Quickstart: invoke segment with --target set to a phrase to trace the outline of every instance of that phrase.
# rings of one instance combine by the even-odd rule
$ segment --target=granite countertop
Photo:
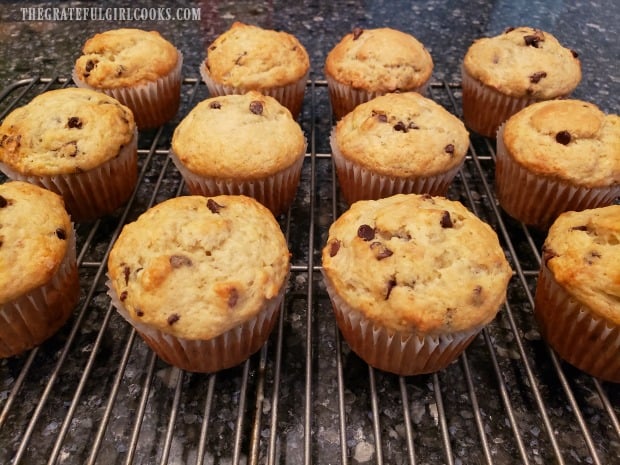
[[[278,218],[289,236],[294,263],[282,321],[264,351],[264,366],[258,354],[247,364],[215,375],[185,374],[159,361],[111,308],[101,271],[112,234],[150,204],[179,193],[180,175],[167,160],[170,132],[196,101],[208,95],[204,85],[186,84],[180,113],[163,130],[140,133],[144,176],[127,218],[115,214],[99,223],[78,225],[78,247],[84,247],[80,272],[83,284],[82,300],[73,322],[34,353],[0,361],[0,463],[42,463],[83,464],[94,450],[98,463],[151,463],[422,464],[523,463],[516,458],[526,456],[531,464],[555,463],[559,448],[566,464],[593,463],[591,447],[598,451],[599,464],[611,463],[620,453],[617,419],[620,414],[620,385],[600,384],[571,367],[561,365],[562,376],[536,328],[528,295],[535,288],[537,263],[533,247],[517,223],[505,220],[524,271],[521,281],[515,277],[509,289],[509,305],[483,335],[474,341],[463,358],[438,374],[401,378],[368,369],[339,338],[318,269],[319,252],[335,210],[344,210],[342,199],[334,198],[328,138],[332,122],[325,86],[306,98],[300,122],[311,142],[309,150],[318,157],[306,158],[298,198],[289,215]],[[579,53],[584,77],[572,96],[597,104],[604,112],[620,111],[620,7],[617,0],[584,1],[540,0],[372,1],[189,1],[182,6],[199,13],[197,18],[184,20],[36,20],[37,14],[49,15],[54,8],[117,8],[175,13],[179,2],[125,2],[19,2],[0,2],[0,89],[25,77],[68,78],[83,43],[97,32],[121,26],[157,30],[184,53],[183,76],[199,80],[199,66],[211,41],[235,20],[287,31],[298,37],[311,55],[311,81],[324,81],[323,63],[330,48],[353,27],[393,27],[413,34],[429,49],[434,61],[434,98],[458,114],[461,59],[474,39],[499,33],[511,26],[529,25],[553,33],[563,44]],[[489,140],[472,137],[472,148],[481,158],[471,156],[449,196],[462,200],[502,235],[492,195],[488,189],[494,167]],[[41,84],[18,99],[26,100],[45,86]],[[586,424],[589,436],[585,438],[579,420]],[[541,236],[533,235],[534,246],[540,245]],[[0,114],[8,104],[0,100]],[[149,151],[153,140],[158,151]]]

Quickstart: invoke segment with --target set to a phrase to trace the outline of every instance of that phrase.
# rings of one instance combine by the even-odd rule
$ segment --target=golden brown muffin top
[[[156,31],[145,31],[138,29],[122,28],[99,33],[87,40],[83,47],[82,54],[75,62],[75,74],[78,79],[97,89],[106,89],[132,86],[155,81],[174,70],[180,58],[180,54],[176,48]]]
[[[49,91],[39,95],[26,105],[16,109],[7,116],[0,127],[0,161],[21,174],[26,175],[48,176],[83,172],[96,167],[118,155],[121,149],[131,141],[135,134],[136,128],[132,112],[113,98],[93,90],[74,88],[66,88]]]
[[[429,176],[444,172],[460,164],[466,155],[469,143],[468,133],[461,121],[437,103],[414,92],[386,94],[360,105],[339,120],[333,133],[333,142],[344,157],[380,174],[399,177],[422,176]]]
[[[620,117],[616,115],[606,115],[594,104],[578,100],[562,99],[535,103],[518,112],[507,121],[503,131],[502,140],[510,156],[523,166],[541,175],[559,178],[580,185],[590,187],[608,186],[620,184]]]
[[[504,94],[518,97],[527,96],[543,100],[567,95],[575,89],[581,80],[581,65],[576,52],[562,46],[552,34],[530,27],[509,28],[506,32],[493,37],[477,39],[467,50],[463,64],[464,68],[472,77]]]
[[[199,175],[227,179],[252,180],[274,174],[289,167],[305,155],[305,140],[302,129],[292,117],[288,109],[282,105],[275,99],[255,91],[251,91],[242,95],[229,95],[210,98],[199,103],[180,123],[175,130],[172,141],[172,150],[184,166],[192,172]]]
[[[340,42],[331,49],[326,58],[325,67],[325,73],[341,83],[359,89],[384,93],[399,90],[403,91],[416,89],[424,84],[430,79],[433,69],[433,62],[430,54],[420,42],[413,36],[404,32],[389,28],[363,29],[357,28],[342,38]]]
[[[331,225],[327,242],[322,252],[323,272],[341,298],[352,307],[374,322],[391,330],[412,332],[422,335],[442,334],[480,328],[491,321],[505,300],[507,284],[512,274],[495,232],[460,203],[443,198],[412,194],[401,194],[375,201],[358,201]]]
[[[550,228],[543,247],[543,258],[547,266],[560,286],[573,297],[596,314],[620,326],[620,204],[577,212],[565,212],[558,217]]]
[[[32,184],[19,181],[10,181],[0,184],[0,304],[3,304],[47,283],[59,269],[72,243],[73,227],[61,197],[50,191]]]
[[[295,82],[302,78],[308,73],[310,66],[309,57],[306,50],[296,37],[286,32],[264,29],[260,27],[239,22],[234,22],[230,28],[215,39],[213,43],[208,47],[205,62],[208,73],[216,82],[229,86],[242,88],[248,90],[256,90],[287,85]]]
[[[267,302],[277,297],[286,282],[289,269],[289,251],[280,227],[268,209],[253,199],[243,196],[219,196],[208,198],[200,196],[184,196],[165,201],[146,211],[136,221],[125,226],[109,254],[108,269],[111,285],[131,319],[166,333],[187,339],[209,339],[217,336],[257,315]]]

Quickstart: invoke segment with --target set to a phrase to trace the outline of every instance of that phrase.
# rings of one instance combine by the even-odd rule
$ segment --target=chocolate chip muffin
[[[325,60],[324,70],[328,85],[333,113],[339,119],[358,105],[381,95],[392,92],[416,91],[424,94],[433,70],[433,62],[430,54],[423,45],[413,35],[390,28],[363,29],[356,28],[341,39],[329,52]]]
[[[131,195],[137,181],[137,130],[131,110],[116,100],[102,93],[86,89],[66,88],[46,92],[39,95],[26,105],[12,111],[5,119],[0,127],[0,169],[11,178],[30,182],[47,188],[62,195],[67,209],[75,221],[92,220],[111,213],[126,202]]]
[[[458,202],[428,195],[401,194],[375,201],[358,201],[332,224],[326,244],[322,251],[323,275],[340,330],[354,352],[374,367],[401,375],[410,375],[434,372],[447,366],[463,351],[483,327],[492,321],[506,297],[506,289],[512,273],[494,231]]]
[[[0,359],[16,355],[41,344],[59,330],[69,318],[78,300],[80,291],[76,261],[75,233],[61,197],[50,191],[32,184],[19,181],[8,181],[0,185],[0,320]]]
[[[540,325],[542,336],[561,357],[578,368],[596,377],[620,384],[620,281],[620,204],[605,207],[561,214],[550,228],[543,247],[543,257],[535,297],[535,316]]]
[[[576,52],[563,46],[551,33],[530,27],[509,28],[503,33],[493,37],[477,39],[469,48],[464,58],[462,68],[462,89],[463,117],[466,125],[474,131],[484,136],[494,138],[499,126],[512,115],[529,104],[540,101],[566,97],[576,88],[581,79],[581,65]]]
[[[243,196],[185,196],[168,200],[146,211],[134,222],[124,227],[109,256],[108,267],[110,293],[118,310],[137,330],[153,350],[166,362],[186,370],[200,372],[213,372],[239,364],[260,348],[267,339],[277,317],[287,280],[290,262],[286,241],[278,224],[269,210],[253,199]]]
[[[560,213],[571,210],[577,211],[611,204],[620,194],[620,117],[616,115],[606,115],[594,104],[578,100],[564,99],[536,103],[529,106],[512,116],[498,132],[497,145],[496,182],[497,197],[504,210],[515,218],[529,225],[542,229],[547,229]]]
[[[400,193],[427,193],[433,195],[443,195],[454,177],[464,162],[469,143],[468,133],[461,121],[437,103],[414,92],[385,94],[359,105],[339,121],[332,131],[331,147],[340,186],[346,199],[349,204],[361,199],[376,199]]]
[[[134,114],[137,125],[141,130],[160,126],[175,116],[179,107],[180,99],[181,73],[183,57],[179,50],[156,31],[144,31],[139,29],[123,28],[100,33],[87,40],[83,47],[82,54],[76,61],[73,73],[73,79],[77,86],[97,90],[112,96],[131,109]]]
[[[306,142],[302,129],[292,117],[289,111],[274,98],[254,91],[241,95],[226,95],[205,100],[192,109],[176,128],[172,140],[171,157],[183,176],[191,193],[209,196],[224,194],[244,194],[255,198],[265,205],[276,215],[285,211],[293,202],[298,186],[305,154]]]
[[[219,96],[233,94],[241,94],[254,90],[273,97],[288,109],[296,119],[302,109],[306,83],[310,67],[308,52],[296,37],[286,32],[266,29],[253,25],[246,24],[236,21],[230,28],[215,39],[207,49],[207,55],[200,68],[201,76],[208,87],[211,96]]]

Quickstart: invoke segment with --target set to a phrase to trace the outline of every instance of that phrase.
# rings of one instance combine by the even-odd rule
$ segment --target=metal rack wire
[[[167,155],[174,124],[208,93],[197,78],[183,81],[183,103],[178,119],[156,130],[139,134],[140,183],[125,209],[95,222],[76,225],[82,296],[70,322],[45,344],[23,355],[0,361],[0,463],[41,464],[302,464],[527,464],[620,463],[620,386],[597,381],[559,360],[541,339],[531,313],[543,237],[506,216],[497,205],[493,189],[494,148],[492,141],[473,136],[466,163],[448,192],[495,228],[515,272],[505,307],[458,361],[436,374],[402,378],[382,372],[363,364],[340,338],[320,275],[320,251],[332,220],[345,209],[333,172],[328,143],[332,120],[324,81],[309,81],[301,123],[310,143],[298,196],[288,213],[278,218],[294,255],[291,277],[277,328],[261,351],[240,366],[217,374],[187,374],[160,361],[113,309],[105,292],[105,263],[110,249],[121,228],[151,205],[185,192],[182,180]],[[0,93],[0,118],[47,89],[71,85],[68,79],[29,78],[10,85]],[[456,114],[460,113],[460,85],[437,81],[430,88],[431,97]]]

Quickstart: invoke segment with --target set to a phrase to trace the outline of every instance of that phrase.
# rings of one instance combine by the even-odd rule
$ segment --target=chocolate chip
[[[116,77],[120,77],[126,69],[123,65],[119,65],[117,68],[116,73]]]
[[[142,310],[138,309],[136,310],[136,314],[139,318],[140,317],[144,316],[144,312]]]
[[[61,240],[66,240],[66,234],[65,230],[61,228],[57,228],[55,232],[56,236]]]
[[[408,132],[407,131],[407,127],[404,122],[400,121],[393,126],[393,129],[397,131],[401,131],[404,133]]]
[[[375,258],[380,261],[393,255],[393,252],[380,242],[375,242],[371,243],[370,248],[374,251],[375,255]]]
[[[358,229],[357,233],[358,237],[359,237],[365,241],[369,241],[375,238],[375,232],[374,228],[366,224],[362,224]]]
[[[0,208],[3,208],[7,206],[8,204],[8,200],[2,196],[0,194]]]
[[[385,300],[388,300],[392,291],[392,290],[397,284],[396,279],[394,278],[392,278],[388,281],[387,286],[387,290],[385,298]]]
[[[167,318],[167,321],[168,325],[172,325],[178,321],[180,320],[180,316],[178,314],[174,313]]]
[[[567,131],[564,130],[557,133],[555,138],[556,142],[557,142],[563,145],[567,145],[570,143],[571,139],[571,134]]]
[[[207,204],[208,209],[213,213],[215,214],[219,214],[219,211],[223,208],[225,208],[223,206],[218,204],[217,202],[212,199],[208,199]]]
[[[575,52],[577,51],[571,49],[571,51],[570,49],[572,55],[574,58],[578,58],[579,56],[578,52]]]
[[[125,301],[128,295],[128,293],[125,289],[120,295],[119,298],[121,302]]]
[[[455,151],[455,147],[453,144],[449,144],[445,146],[444,151],[452,156],[453,156]]]
[[[85,65],[85,70],[86,72],[90,72],[96,66],[96,62],[92,60],[88,60]]]
[[[353,38],[353,40],[357,40],[362,34],[364,30],[362,29],[364,28],[357,27],[352,30]]]
[[[209,108],[214,109],[221,109],[221,103],[218,101],[214,101],[209,104]]]
[[[190,258],[186,256],[182,255],[172,255],[169,260],[170,264],[173,268],[180,268],[184,266],[191,266],[192,262]]]
[[[472,303],[477,306],[482,304],[484,301],[484,299],[482,295],[482,286],[478,285],[474,287],[472,295]]]
[[[329,252],[330,257],[334,257],[338,252],[340,247],[340,241],[338,240],[331,242]]]
[[[262,102],[258,101],[252,101],[250,104],[249,108],[252,113],[257,115],[261,115],[263,112],[263,106]]]
[[[432,201],[430,202],[434,203],[434,199],[433,198],[430,194],[426,193],[425,193],[421,195],[421,199],[425,201]]]
[[[571,231],[588,231],[588,227],[585,225],[581,225],[583,226],[578,226],[571,228]]]
[[[229,308],[234,308],[238,302],[239,294],[236,288],[232,288],[230,291],[228,301],[227,303]]]
[[[516,29],[514,28],[516,27],[509,27],[504,30],[504,34],[506,34]]]
[[[382,112],[378,112],[373,110],[371,114],[372,114],[373,117],[376,117],[379,122],[386,123],[388,120],[388,118],[386,114]]]
[[[453,227],[453,223],[451,219],[450,214],[448,211],[444,211],[440,220],[440,224],[442,228],[451,228]]]
[[[527,46],[531,46],[535,48],[539,48],[539,43],[545,40],[542,31],[536,30],[534,34],[530,35],[525,35],[524,38],[525,43]]]
[[[72,128],[81,129],[82,127],[82,122],[79,118],[74,116],[75,117],[71,117],[68,119],[67,126],[68,128]]]
[[[537,72],[529,76],[529,78],[530,82],[535,84],[537,83],[543,78],[547,76],[547,73],[543,71],[539,72]]]
[[[123,270],[125,281],[125,285],[127,285],[129,280],[130,274],[131,272],[129,267],[127,266],[125,266]]]
[[[412,129],[417,130],[419,129],[419,126],[415,123],[412,120],[407,126],[408,129]]]

